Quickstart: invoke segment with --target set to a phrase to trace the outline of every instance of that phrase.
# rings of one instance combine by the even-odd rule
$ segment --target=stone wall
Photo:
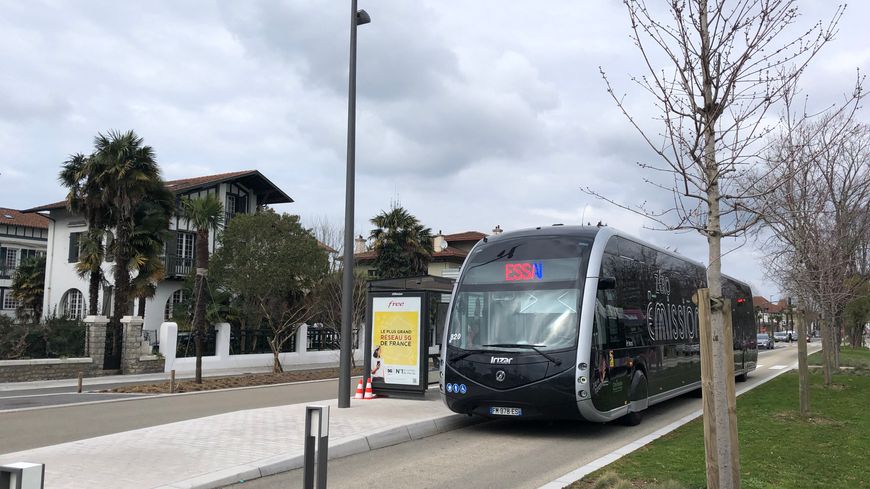
[[[164,373],[165,363],[165,358],[155,355],[144,355],[139,357],[137,361],[128,363],[122,373],[127,374]]]
[[[123,325],[123,344],[121,366],[123,374],[135,374],[163,372],[165,367],[165,360],[161,357],[150,355],[150,347],[147,343],[143,342],[142,327],[144,321],[139,316],[124,316],[121,321]]]
[[[100,375],[102,369],[96,369],[92,358],[69,358],[67,359],[43,359],[21,360],[6,360],[0,361],[0,383],[11,382],[21,382],[41,380],[52,380],[76,378],[80,372],[86,377]]]

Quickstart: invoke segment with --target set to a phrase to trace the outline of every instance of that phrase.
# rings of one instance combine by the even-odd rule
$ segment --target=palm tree
[[[206,326],[206,312],[208,297],[207,277],[206,273],[209,263],[209,233],[211,229],[216,229],[222,224],[224,213],[223,206],[219,199],[213,194],[209,194],[205,197],[194,199],[187,198],[182,201],[183,215],[196,230],[195,252],[196,266],[196,273],[194,287],[194,303],[193,326],[195,333],[196,359],[196,369],[195,380],[198,384],[202,383],[202,356]]]
[[[434,252],[431,230],[423,225],[411,214],[401,206],[393,205],[389,211],[383,211],[371,219],[371,223],[377,227],[371,231],[370,236],[374,243],[374,249],[376,253],[375,268],[380,278],[396,278],[428,274],[428,265]]]
[[[45,281],[45,272],[46,260],[44,256],[37,256],[23,260],[13,275],[11,287],[13,298],[20,302],[15,315],[26,322],[37,322],[42,315],[43,296]]]
[[[136,275],[131,282],[132,296],[138,298],[138,308],[137,315],[144,319],[146,299],[153,297],[156,291],[156,283],[165,276],[165,268],[162,258],[164,243],[168,236],[169,221],[175,209],[174,195],[161,182],[154,184],[147,200],[142,202],[137,209],[134,217],[135,225],[131,238],[131,243],[133,251],[132,261],[129,265],[131,271],[135,271]]]
[[[104,201],[98,177],[102,169],[97,166],[103,161],[77,153],[64,162],[59,177],[61,184],[68,188],[67,207],[71,212],[84,215],[88,226],[88,231],[80,241],[81,252],[76,269],[81,277],[89,279],[89,298],[88,315],[98,314],[98,296],[103,277],[102,263],[104,256],[103,238],[105,229],[110,219],[109,208]]]
[[[105,135],[100,133],[95,139],[95,152],[88,160],[88,166],[96,172],[88,178],[95,178],[95,184],[101,191],[102,203],[111,210],[111,220],[109,224],[115,229],[115,239],[113,249],[118,265],[114,267],[115,288],[113,318],[114,330],[113,354],[118,355],[121,350],[121,325],[120,320],[127,310],[130,299],[130,267],[123,264],[130,264],[134,254],[131,237],[135,228],[135,213],[140,204],[148,198],[158,183],[163,185],[153,149],[149,146],[143,145],[143,140],[131,130],[124,133],[112,131]]]

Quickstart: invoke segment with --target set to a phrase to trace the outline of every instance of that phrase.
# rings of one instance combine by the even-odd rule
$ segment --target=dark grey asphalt
[[[0,395],[0,410],[8,410],[50,406],[116,399],[121,399],[139,397],[143,397],[143,395],[135,394],[95,393],[83,393],[79,394],[74,392],[72,393],[67,393],[45,394],[36,396],[30,395],[24,395],[8,396]]]

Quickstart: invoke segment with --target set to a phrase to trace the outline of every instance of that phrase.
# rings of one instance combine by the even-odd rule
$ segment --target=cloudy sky
[[[601,221],[706,263],[706,241],[697,234],[671,234],[647,230],[642,219],[580,192],[587,185],[626,203],[661,202],[668,196],[644,184],[635,162],[654,158],[608,97],[598,69],[602,66],[642,119],[651,117],[650,102],[630,84],[630,75],[643,75],[639,53],[629,40],[627,16],[619,0],[529,2],[433,0],[361,0],[374,21],[359,31],[357,175],[357,231],[367,233],[367,219],[397,200],[435,231],[491,230],[497,224],[507,230],[540,225]],[[0,207],[26,208],[59,200],[65,195],[55,179],[61,163],[73,152],[89,152],[97,132],[133,129],[155,149],[166,180],[253,168],[260,170],[297,201],[278,210],[301,214],[307,222],[325,218],[336,224],[343,223],[349,4],[338,0],[231,2],[2,1],[0,10]],[[850,4],[836,38],[806,73],[801,86],[818,100],[831,101],[850,88],[857,67],[866,73],[870,60],[865,23],[870,7]],[[726,257],[725,272],[749,282],[758,294],[779,297],[778,288],[759,271],[763,252],[750,242]],[[805,27],[834,13],[830,1],[799,0]]]

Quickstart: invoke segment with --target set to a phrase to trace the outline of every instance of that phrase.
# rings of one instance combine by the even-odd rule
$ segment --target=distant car
[[[757,336],[757,345],[758,349],[772,349],[775,347],[774,342],[767,333],[758,333]]]
[[[790,338],[788,333],[784,331],[778,331],[773,333],[774,340],[777,342],[786,342],[790,341]]]

